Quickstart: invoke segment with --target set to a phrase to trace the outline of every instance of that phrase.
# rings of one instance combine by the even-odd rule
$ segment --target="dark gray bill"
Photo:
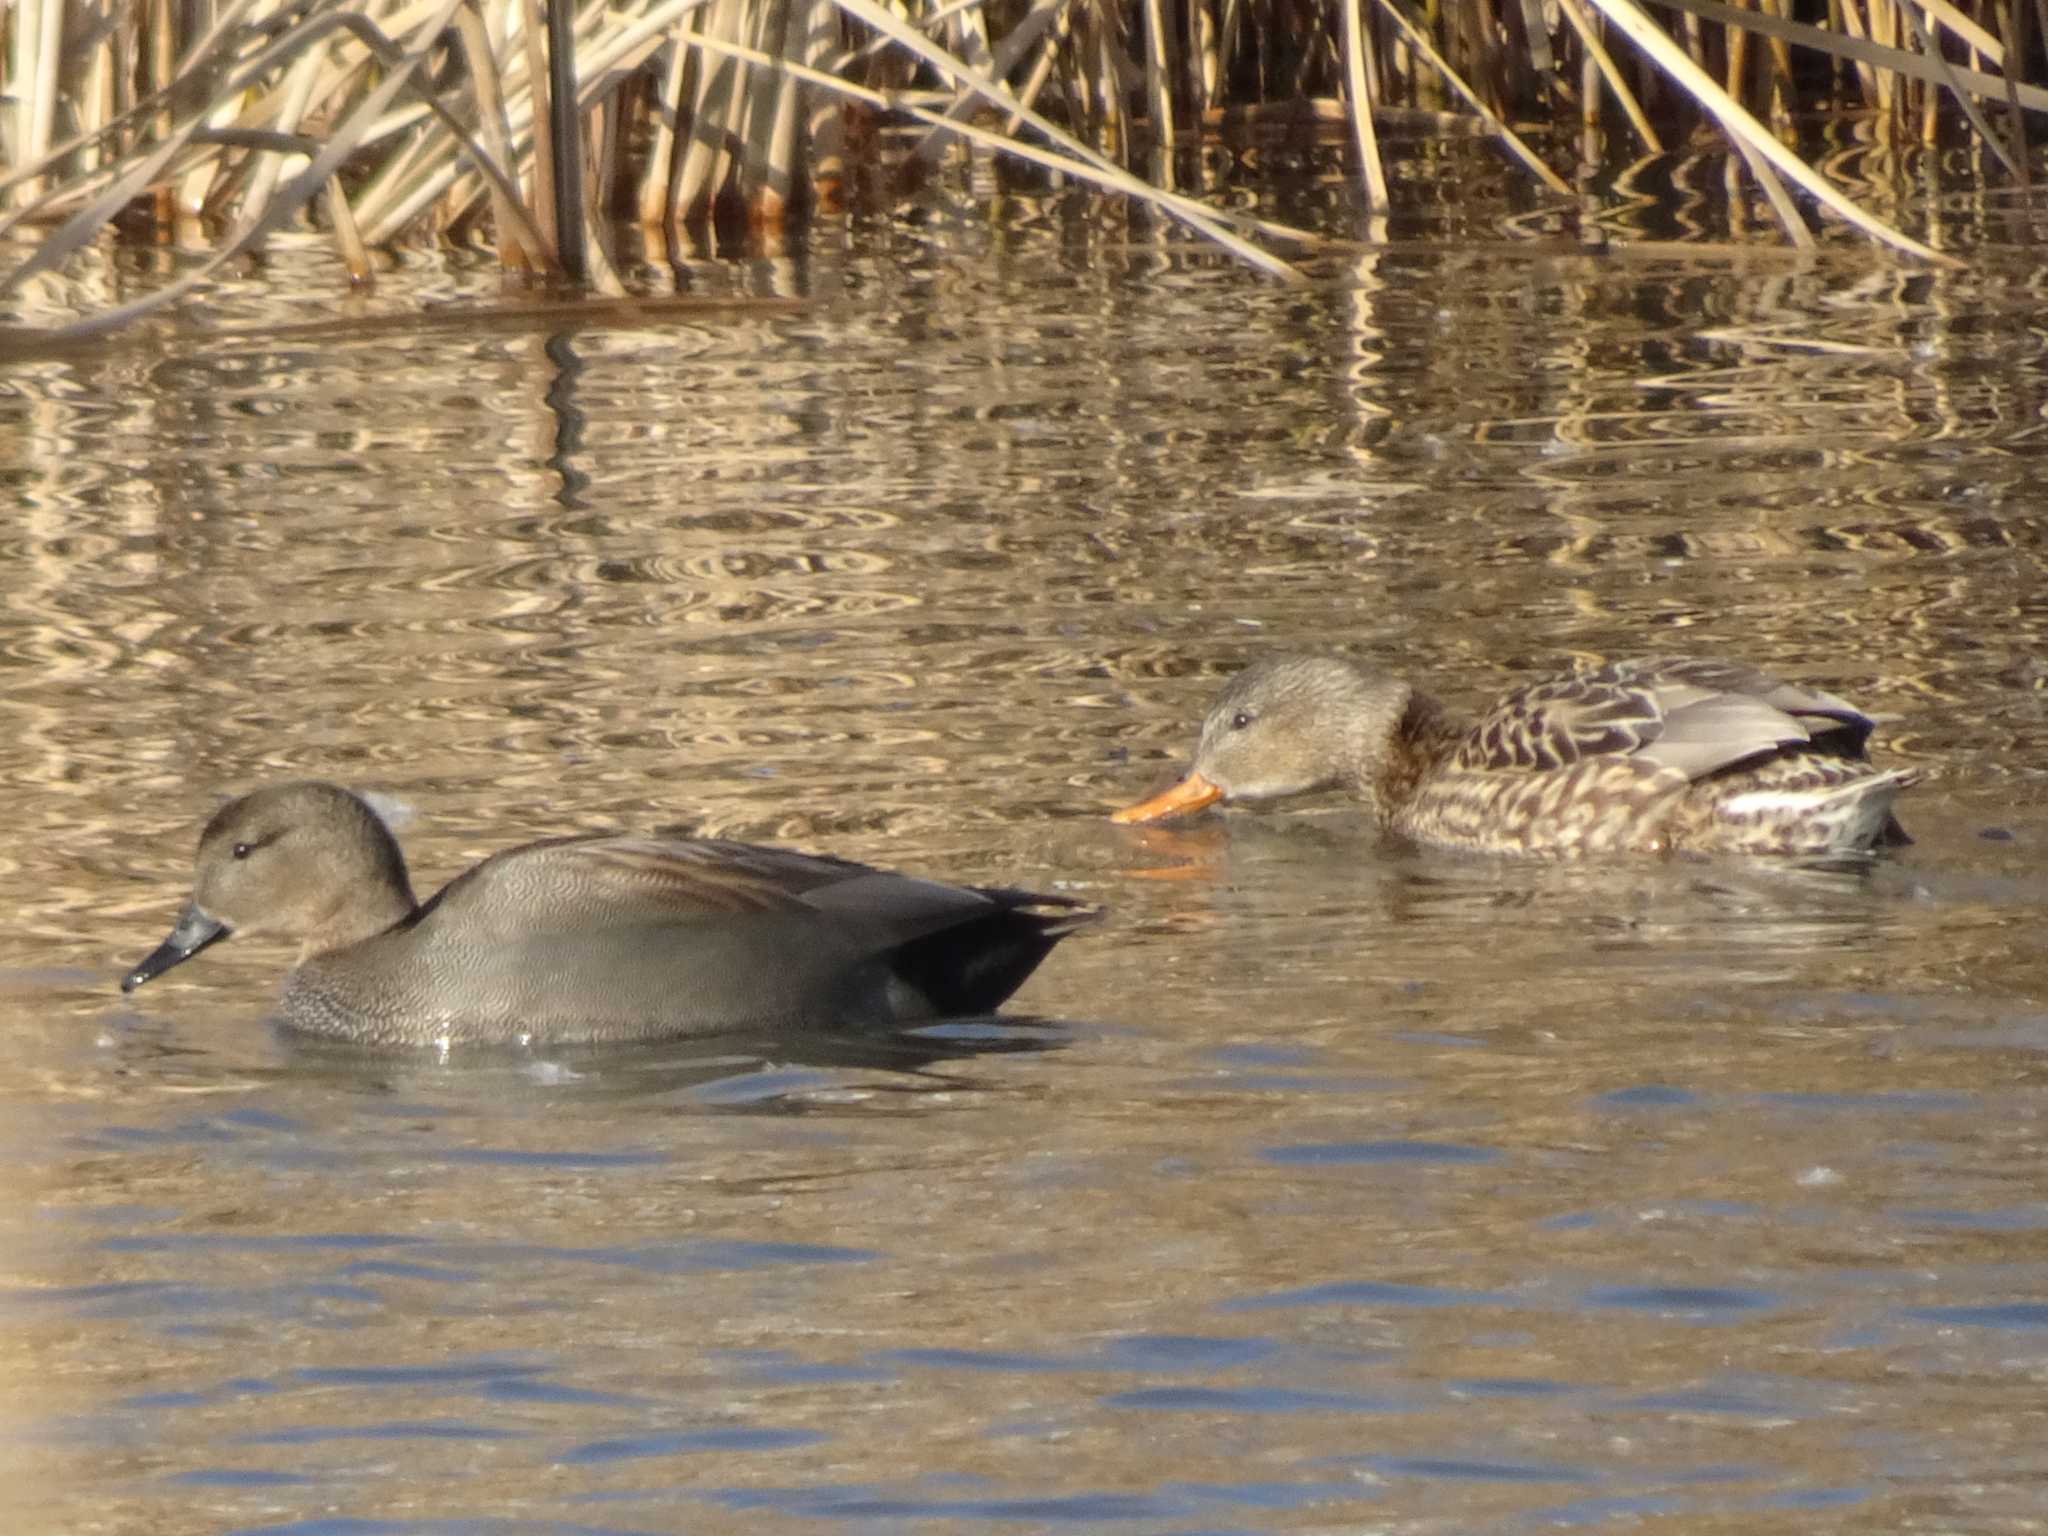
[[[123,979],[121,987],[124,992],[130,992],[164,972],[183,962],[230,932],[228,926],[203,912],[195,903],[188,902],[167,938]]]

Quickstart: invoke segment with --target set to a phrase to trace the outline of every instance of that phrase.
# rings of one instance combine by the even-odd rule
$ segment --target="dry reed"
[[[1794,241],[1812,240],[1793,189],[1876,240],[1923,260],[1949,261],[1858,206],[1791,147],[1794,114],[1853,111],[1878,143],[1928,142],[1954,119],[2024,180],[2023,112],[2048,108],[2048,93],[2007,73],[2043,0],[1980,0],[1974,15],[1948,0],[1831,0],[1832,28],[1795,19],[1786,0],[1661,0],[1661,22],[1635,0],[1456,0],[1419,9],[1408,0],[1134,0],[485,0],[16,0],[0,19],[0,234],[32,232],[30,255],[0,281],[1,294],[49,271],[118,224],[206,250],[207,257],[145,296],[63,328],[69,334],[105,329],[173,301],[275,229],[305,219],[331,230],[348,272],[367,279],[371,249],[423,231],[490,237],[505,265],[618,293],[616,233],[637,221],[651,252],[682,256],[723,228],[770,234],[794,211],[925,172],[945,154],[992,153],[1147,204],[1283,281],[1296,274],[1277,253],[1309,239],[1175,191],[1176,153],[1232,117],[1328,105],[1349,124],[1363,200],[1382,211],[1390,198],[1373,118],[1403,109],[1467,113],[1549,189],[1565,195],[1568,182],[1509,122],[1533,119],[1634,138],[1648,154],[1700,119],[1720,129]]]

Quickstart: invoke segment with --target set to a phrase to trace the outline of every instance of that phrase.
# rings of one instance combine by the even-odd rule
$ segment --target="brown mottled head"
[[[1377,788],[1413,695],[1407,684],[1369,672],[1338,658],[1297,656],[1264,660],[1242,671],[1225,687],[1205,718],[1189,775],[1162,795],[1117,813],[1119,821],[1154,820],[1222,800],[1266,800],[1337,787],[1354,787],[1376,814],[1382,813]]]

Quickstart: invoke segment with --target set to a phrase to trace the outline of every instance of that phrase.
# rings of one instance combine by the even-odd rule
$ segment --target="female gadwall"
[[[382,819],[358,796],[328,783],[304,782],[265,788],[228,803],[207,823],[198,843],[194,892],[166,941],[122,981],[129,992],[231,933],[298,939],[299,961],[286,980],[277,1016],[287,1027],[373,1046],[657,1040],[762,1026],[889,1025],[992,1010],[1019,987],[1062,937],[1097,914],[1066,898],[937,884],[837,859],[724,841],[597,835],[535,842],[498,853],[460,875],[423,905],[416,904],[400,849]]]
[[[1155,797],[1114,813],[1120,822],[1152,821],[1225,800],[1261,800],[1339,786],[1351,788],[1383,829],[1423,843],[1485,852],[1557,856],[1678,850],[1775,854],[1841,854],[1907,841],[1889,807],[1918,774],[1871,767],[1863,749],[1874,722],[1838,697],[1777,680],[1742,664],[1712,659],[1632,660],[1524,685],[1497,701],[1476,724],[1461,723],[1410,684],[1334,658],[1292,657],[1259,662],[1230,681],[1204,721],[1191,772]]]

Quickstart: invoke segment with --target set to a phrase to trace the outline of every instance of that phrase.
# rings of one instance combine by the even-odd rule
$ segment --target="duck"
[[[1117,823],[1143,823],[1188,814],[1218,802],[1258,802],[1329,789],[1348,789],[1383,831],[1419,844],[1490,854],[1568,858],[1611,853],[1853,856],[1910,841],[1891,812],[1894,798],[1920,778],[1914,769],[1876,767],[1865,756],[1873,719],[1830,693],[1783,681],[1740,662],[1705,656],[1622,660],[1529,682],[1501,696],[1475,720],[1460,719],[1429,694],[1390,673],[1333,656],[1290,655],[1260,660],[1229,680],[1204,719],[1190,771],[1161,793],[1113,812]]]
[[[262,787],[223,804],[199,834],[192,893],[163,942],[121,980],[128,994],[227,937],[280,937],[300,946],[277,1003],[276,1021],[286,1029],[367,1046],[535,1045],[650,1041],[765,1028],[891,1028],[992,1011],[1018,989],[1061,940],[1101,914],[1077,900],[1027,891],[944,884],[829,856],[724,840],[611,834],[559,837],[514,846],[485,858],[418,903],[397,838],[369,800],[332,782],[300,781]]]

